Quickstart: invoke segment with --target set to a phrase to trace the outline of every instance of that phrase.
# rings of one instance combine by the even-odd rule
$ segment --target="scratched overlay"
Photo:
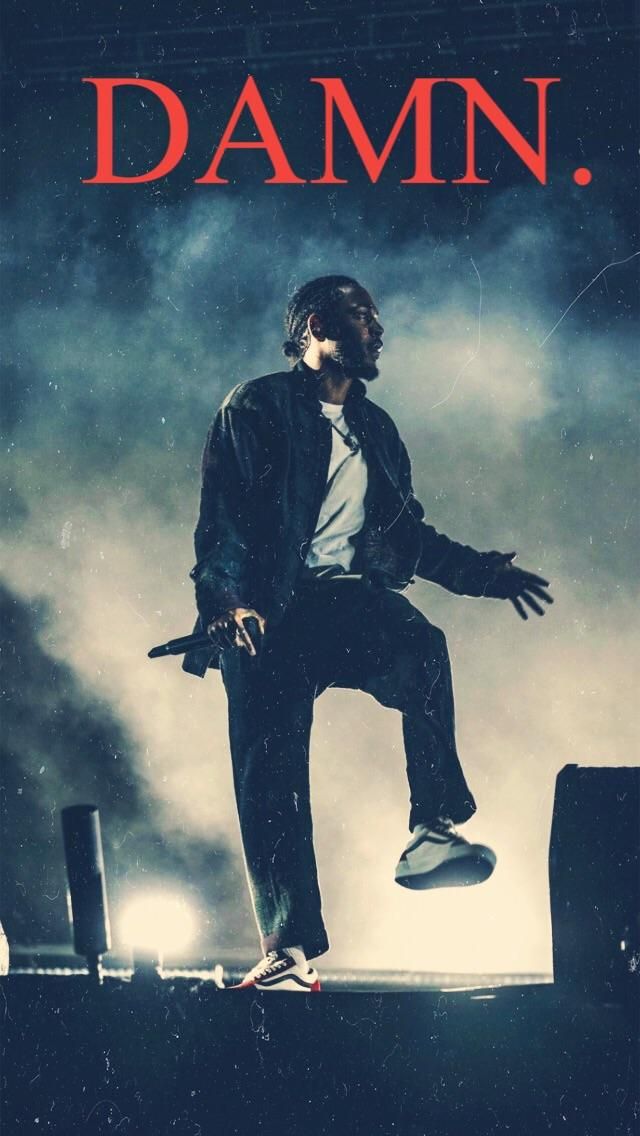
[[[330,690],[317,702],[311,753],[315,837],[333,969],[473,975],[550,975],[551,947],[547,863],[555,775],[567,763],[621,766],[637,760],[633,604],[637,573],[634,391],[638,283],[636,39],[630,9],[622,3],[352,4],[350,8],[226,5],[215,10],[162,2],[149,6],[14,4],[5,28],[4,116],[3,455],[9,466],[3,508],[2,603],[8,646],[3,679],[3,807],[2,920],[12,945],[50,950],[69,941],[59,810],[86,801],[100,807],[115,944],[121,941],[121,912],[131,896],[151,887],[181,894],[197,913],[189,960],[255,954],[255,934],[245,884],[230,773],[224,692],[217,673],[202,682],[182,673],[176,660],[147,661],[150,646],[192,630],[192,533],[197,514],[200,452],[212,414],[234,383],[282,368],[282,316],[287,299],[305,279],[331,271],[354,275],[372,292],[386,330],[379,377],[367,393],[394,417],[411,454],[415,491],[435,527],[476,548],[518,549],[519,564],[550,579],[555,603],[544,618],[520,622],[509,604],[458,598],[420,580],[409,589],[411,601],[446,632],[453,663],[460,754],[479,809],[464,833],[495,848],[499,867],[482,887],[416,894],[394,886],[393,869],[407,838],[407,796],[399,715],[357,692]],[[96,89],[82,77],[144,77],[171,88],[189,118],[186,154],[165,177],[135,185],[84,184],[96,171]],[[341,78],[379,154],[416,77],[452,78],[433,92],[430,158],[440,184],[401,184],[415,168],[415,131],[406,123],[375,184],[343,125],[336,128],[334,164],[343,184],[311,184],[324,170],[321,76]],[[292,170],[304,184],[264,184],[274,171],[264,150],[230,150],[220,165],[226,185],[195,185],[208,167],[248,75],[252,75]],[[153,169],[167,147],[167,114],[151,92],[130,86],[116,100],[116,165],[121,176]],[[475,170],[483,185],[466,182],[464,78],[476,79],[534,149],[539,145],[535,76],[559,79],[547,91],[545,185],[482,112],[476,110]],[[255,123],[246,111],[235,136],[256,141]]]

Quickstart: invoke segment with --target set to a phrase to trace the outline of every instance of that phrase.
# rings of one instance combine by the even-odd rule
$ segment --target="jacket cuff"
[[[204,626],[205,630],[214,619],[234,608],[252,608],[253,605],[234,591],[217,590],[213,593],[207,590],[204,594],[196,587],[196,603],[197,609]]]
[[[492,562],[490,554],[479,552],[471,547],[452,542],[452,546],[430,577],[435,582],[455,594],[476,597],[486,595],[494,574],[495,566]]]
[[[487,596],[491,595],[491,585],[495,577],[495,560],[492,553],[479,552],[470,548],[467,550],[472,554],[466,567],[461,574],[462,594],[477,597]]]
[[[197,610],[205,628],[215,619],[230,609],[241,607],[253,607],[234,580],[221,580],[207,565],[197,566],[189,573],[195,584],[195,594]]]

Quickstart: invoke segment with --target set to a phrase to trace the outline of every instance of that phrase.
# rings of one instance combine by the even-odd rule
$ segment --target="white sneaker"
[[[251,988],[258,990],[273,990],[297,992],[318,992],[322,989],[317,971],[310,967],[302,952],[296,951],[297,958],[286,948],[271,951],[248,972],[240,984],[230,987],[235,990]]]
[[[457,833],[451,821],[446,818],[439,818],[427,825],[421,824],[417,825],[396,867],[395,879],[398,884],[411,889],[422,890],[435,887],[456,886],[466,886],[482,882],[492,874],[496,861],[495,853],[488,847],[480,844],[472,844]]]

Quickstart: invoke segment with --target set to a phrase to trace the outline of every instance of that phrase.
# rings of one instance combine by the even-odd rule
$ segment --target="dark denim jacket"
[[[325,487],[331,450],[331,425],[320,409],[317,377],[301,361],[290,371],[276,373],[238,384],[225,399],[210,428],[203,455],[200,512],[195,534],[196,563],[190,574],[195,583],[198,632],[226,609],[237,606],[255,607],[273,626],[279,622],[295,591],[315,529]],[[436,582],[456,594],[480,595],[484,592],[492,556],[453,541],[424,522],[424,510],[413,494],[409,456],[391,417],[368,398],[365,382],[353,380],[344,408],[345,420],[362,445],[369,475],[363,529],[356,539],[352,568],[387,586],[401,591],[417,576]],[[183,668],[202,677],[209,666],[218,666],[218,651],[214,646],[186,654]]]

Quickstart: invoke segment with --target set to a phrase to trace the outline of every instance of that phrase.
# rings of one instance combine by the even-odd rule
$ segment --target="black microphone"
[[[209,635],[195,634],[189,635],[171,640],[163,644],[153,647],[148,653],[148,658],[155,658],[168,655],[180,655],[192,650],[208,646],[213,649],[216,645],[213,639]]]
[[[193,650],[209,647],[213,650],[217,647],[231,646],[229,637],[233,632],[235,624],[232,620],[225,627],[220,629],[220,642],[208,634],[193,634],[170,640],[163,644],[153,647],[148,653],[148,658],[155,658],[170,655],[181,655]],[[247,616],[242,621],[256,651],[256,658],[260,653],[263,636],[260,629],[258,620],[252,616]]]

